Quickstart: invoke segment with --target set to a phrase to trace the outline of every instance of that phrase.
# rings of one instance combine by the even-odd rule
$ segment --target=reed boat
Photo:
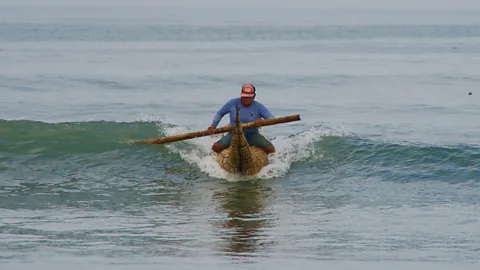
[[[234,174],[239,174],[247,176],[255,175],[263,168],[269,164],[268,154],[262,149],[258,147],[249,145],[243,131],[239,118],[239,109],[237,105],[236,112],[236,121],[230,146],[217,154],[216,161],[220,167],[229,173]]]

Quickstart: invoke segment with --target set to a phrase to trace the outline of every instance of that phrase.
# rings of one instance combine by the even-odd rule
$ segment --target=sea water
[[[478,269],[480,262],[480,95],[480,13],[476,11],[374,11],[302,9],[266,9],[127,7],[1,7],[0,16],[0,269],[232,269],[241,268],[274,269]],[[210,147],[219,137],[211,136],[163,145],[137,145],[130,142],[207,129],[215,113],[229,99],[238,96],[243,83],[253,83],[257,89],[257,99],[277,117],[300,114],[300,121],[261,128],[278,150],[271,157],[271,163],[251,180],[226,174],[217,165]],[[225,115],[220,125],[228,123]]]

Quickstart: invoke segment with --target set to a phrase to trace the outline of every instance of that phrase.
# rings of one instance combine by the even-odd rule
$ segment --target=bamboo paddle
[[[207,136],[215,134],[228,132],[234,130],[235,126],[226,126],[228,127],[216,128],[212,134],[208,134],[206,130],[195,132],[181,134],[165,137],[159,138],[155,138],[144,140],[133,141],[132,143],[137,144],[162,144],[180,141],[200,137]],[[262,126],[266,126],[284,123],[290,122],[297,121],[301,120],[299,115],[289,115],[291,116],[280,117],[263,120]],[[242,124],[242,129],[248,129],[256,127],[255,122],[251,122]]]

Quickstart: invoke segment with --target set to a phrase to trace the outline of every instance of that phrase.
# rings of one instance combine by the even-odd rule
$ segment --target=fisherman
[[[275,149],[271,142],[264,136],[260,133],[258,128],[262,126],[263,119],[275,118],[270,111],[261,103],[254,100],[256,96],[256,88],[251,84],[246,84],[242,86],[241,91],[240,98],[234,98],[225,103],[215,115],[212,124],[208,129],[208,134],[213,134],[218,124],[226,113],[230,113],[230,125],[234,127],[236,120],[236,105],[238,104],[240,109],[239,114],[241,124],[242,123],[255,122],[256,128],[247,129],[243,129],[243,132],[250,146],[256,146],[264,150],[267,154],[274,153]],[[213,144],[212,150],[217,153],[230,146],[232,135],[233,137],[233,131],[232,131]]]

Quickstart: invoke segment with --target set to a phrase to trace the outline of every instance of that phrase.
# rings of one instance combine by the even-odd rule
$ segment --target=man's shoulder
[[[236,103],[237,105],[237,103],[239,99],[237,98],[232,98],[228,100],[224,103],[224,104],[222,108],[222,110],[227,110],[231,107],[233,107]]]
[[[233,104],[239,101],[241,99],[239,98],[232,98],[226,102],[228,103],[226,104]]]

